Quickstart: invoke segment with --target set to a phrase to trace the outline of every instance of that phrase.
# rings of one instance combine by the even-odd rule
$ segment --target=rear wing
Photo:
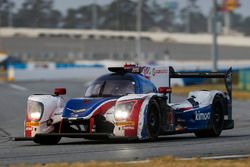
[[[232,67],[231,67],[225,72],[175,72],[174,68],[170,66],[169,69],[169,78],[171,81],[171,78],[216,78],[220,78],[224,79],[225,86],[228,94],[230,98],[231,101],[232,99]]]

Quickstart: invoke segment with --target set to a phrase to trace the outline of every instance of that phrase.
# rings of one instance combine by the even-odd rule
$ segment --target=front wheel
[[[61,139],[61,137],[55,136],[48,136],[50,137],[44,136],[37,136],[39,137],[35,137],[33,141],[38,144],[45,145],[54,145],[58,144]]]
[[[209,129],[195,132],[195,135],[198,137],[216,137],[220,136],[221,133],[223,128],[224,119],[224,115],[225,107],[224,102],[222,97],[218,95],[217,94],[214,98],[212,105],[212,114],[211,116]]]
[[[148,105],[147,120],[147,130],[149,138],[149,139],[153,141],[157,139],[159,135],[160,131],[160,111],[158,103],[157,104],[156,100],[152,99],[152,101],[151,99]]]

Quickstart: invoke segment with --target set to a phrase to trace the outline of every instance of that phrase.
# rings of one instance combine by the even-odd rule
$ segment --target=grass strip
[[[223,160],[204,160],[200,159],[186,160],[182,160],[171,157],[161,157],[163,158],[158,158],[143,162],[134,163],[130,163],[124,162],[126,163],[116,162],[95,162],[79,163],[81,162],[73,163],[55,163],[45,164],[27,165],[23,165],[11,166],[14,167],[142,167],[140,166],[147,167],[198,167],[249,167],[250,162],[250,158],[246,159]]]

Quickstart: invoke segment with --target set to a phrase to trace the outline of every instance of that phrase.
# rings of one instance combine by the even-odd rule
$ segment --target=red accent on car
[[[24,133],[25,137],[32,137],[32,127],[28,126],[27,126],[26,122],[30,122],[32,120],[30,120],[28,115],[26,111],[26,115],[24,125]]]
[[[94,117],[90,118],[90,134],[92,134],[92,131],[94,123],[94,118],[92,118]]]
[[[169,87],[159,87],[158,90],[159,93],[163,93],[164,94],[173,92],[171,91],[173,90]]]
[[[56,96],[63,95],[67,94],[66,93],[66,89],[64,88],[55,88],[54,93]]]
[[[184,111],[193,109],[193,107],[182,107],[184,108],[180,108],[177,110]]]
[[[145,99],[140,99],[142,100],[138,100],[135,107],[133,107],[133,110],[132,110],[130,115],[128,119],[125,121],[131,121],[135,122],[135,123],[134,127],[129,128],[128,126],[125,130],[125,136],[128,137],[133,137],[137,136],[137,131],[138,127],[139,117],[141,107],[144,100]]]
[[[59,133],[61,133],[62,129],[63,119],[60,121],[59,128]]]
[[[136,67],[136,65],[134,64],[125,64],[124,67],[124,69]]]
[[[85,104],[90,102],[90,100],[86,99],[85,100],[84,98],[83,103],[85,103]]]
[[[99,114],[104,115],[111,107],[115,105],[116,101],[112,101],[108,102],[104,104],[98,109],[94,112],[93,116],[95,116]]]
[[[32,131],[31,128],[33,127],[29,127],[25,126],[25,137],[32,137]]]

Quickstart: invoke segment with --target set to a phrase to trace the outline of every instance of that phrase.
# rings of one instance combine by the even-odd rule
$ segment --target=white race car
[[[155,140],[161,135],[170,135],[184,133],[194,133],[198,137],[216,137],[220,135],[223,130],[234,128],[234,122],[232,119],[232,71],[231,67],[226,73],[214,73],[216,72],[201,73],[175,72],[172,67],[156,66],[148,66],[141,67],[133,65],[126,65],[122,67],[108,68],[112,72],[100,77],[93,82],[88,88],[83,98],[74,98],[66,101],[62,95],[66,94],[66,89],[58,87],[52,95],[31,95],[28,99],[28,105],[24,124],[25,128],[24,133],[25,137],[18,137],[13,139],[17,140],[32,140],[37,143],[42,144],[57,144],[62,137],[94,139],[123,138],[144,140],[146,139]],[[171,87],[170,82],[172,78],[224,78],[227,92],[216,90],[211,91],[201,90],[190,92],[186,100],[179,103],[171,103]]]

